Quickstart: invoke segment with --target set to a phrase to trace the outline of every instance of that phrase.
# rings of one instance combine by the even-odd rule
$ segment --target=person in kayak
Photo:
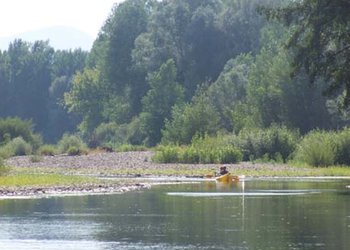
[[[219,173],[220,177],[221,175],[225,175],[225,174],[229,173],[225,166],[221,166],[220,169]]]

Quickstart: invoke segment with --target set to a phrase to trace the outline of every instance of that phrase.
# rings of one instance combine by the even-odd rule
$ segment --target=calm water
[[[78,249],[101,249],[105,250],[114,249],[328,249],[350,249],[350,190],[345,188],[350,181],[332,180],[283,181],[269,180],[252,181],[229,185],[219,185],[214,183],[204,183],[158,186],[146,191],[113,195],[54,198],[31,200],[0,200],[0,249],[43,249],[47,250]]]

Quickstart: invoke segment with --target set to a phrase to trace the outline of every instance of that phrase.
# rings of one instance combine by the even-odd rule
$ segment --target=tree
[[[42,131],[46,127],[48,116],[47,104],[48,100],[48,91],[51,81],[51,71],[52,59],[54,52],[53,48],[49,46],[48,42],[41,41],[37,41],[33,43],[28,43],[19,39],[11,43],[8,50],[2,55],[5,57],[1,68],[5,70],[1,85],[4,85],[4,106],[6,108],[1,115],[6,116],[18,116],[23,119],[32,119],[34,124],[36,124],[36,130]]]
[[[233,59],[229,60],[226,64],[223,70],[217,80],[209,87],[208,92],[208,96],[210,96],[210,102],[217,111],[220,117],[220,123],[222,127],[229,131],[237,130],[238,131],[240,127],[236,120],[234,121],[233,117],[238,115],[235,111],[240,105],[246,103],[247,91],[250,70],[254,62],[254,58],[249,54],[247,55],[243,54]]]
[[[247,102],[255,123],[262,127],[268,127],[274,124],[282,124],[292,128],[299,128],[301,133],[305,133],[314,128],[322,128],[327,129],[332,127],[332,118],[327,109],[327,98],[323,97],[321,93],[324,86],[324,81],[319,80],[312,86],[308,84],[310,78],[303,72],[298,72],[293,79],[291,76],[292,69],[291,62],[291,53],[285,50],[282,45],[289,31],[279,25],[271,25],[263,31],[263,39],[265,43],[259,54],[256,57],[255,62],[250,71],[249,76],[249,82],[247,90]]]
[[[101,82],[99,70],[86,68],[82,72],[78,72],[74,77],[72,87],[70,91],[64,94],[64,101],[67,108],[69,112],[73,112],[77,114],[82,117],[82,122],[80,125],[80,129],[83,133],[86,136],[90,135],[94,129],[99,124],[103,121],[102,116],[102,108],[104,101],[105,94],[105,90]]]
[[[266,11],[266,14],[271,18],[277,18],[293,28],[293,32],[286,46],[293,51],[293,59],[294,73],[304,70],[310,77],[311,82],[315,82],[317,78],[322,77],[329,83],[326,94],[340,96],[343,110],[350,106],[350,69],[348,66],[350,63],[350,34],[349,30],[350,24],[350,2],[347,0],[302,0],[298,1],[291,1],[288,6]]]
[[[160,69],[154,73],[149,75],[148,80],[150,87],[150,89],[142,100],[143,106],[143,112],[141,116],[147,136],[147,144],[152,146],[159,142],[161,138],[161,130],[163,127],[166,119],[170,117],[172,108],[174,105],[182,103],[184,98],[183,88],[176,81],[176,69],[175,62],[170,59],[160,67]]]
[[[173,107],[171,119],[166,119],[165,127],[162,131],[163,136],[162,141],[164,143],[187,144],[191,143],[192,139],[195,135],[200,136],[211,135],[215,135],[221,126],[220,122],[220,118],[204,88],[199,88],[196,95],[193,98],[191,104],[181,105],[177,105]]]
[[[56,51],[53,57],[52,68],[51,75],[52,73],[52,81],[49,89],[48,112],[48,122],[45,130],[43,131],[46,141],[54,142],[61,138],[64,133],[73,132],[78,124],[78,120],[76,116],[70,112],[70,115],[64,105],[64,94],[70,91],[74,74],[83,70],[88,53],[79,49],[75,50],[70,50]]]
[[[146,73],[137,71],[132,62],[132,51],[134,48],[134,41],[142,32],[146,31],[148,16],[150,11],[149,9],[153,1],[143,0],[129,0],[117,5],[115,5],[110,15],[102,28],[98,38],[94,45],[92,51],[96,66],[101,72],[101,77],[104,78],[104,83],[108,89],[108,96],[110,104],[114,104],[113,109],[104,110],[104,116],[107,118],[112,117],[119,123],[130,121],[132,117],[141,111],[141,105],[140,101],[147,91],[147,84],[145,80]],[[118,109],[127,102],[129,108],[127,111]],[[129,92],[128,98],[123,97]]]

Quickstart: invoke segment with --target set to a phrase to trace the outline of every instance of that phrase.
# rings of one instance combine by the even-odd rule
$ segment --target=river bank
[[[77,195],[98,194],[119,193],[147,188],[154,184],[179,177],[183,179],[176,181],[188,181],[208,175],[212,175],[218,170],[221,165],[217,164],[161,164],[152,162],[152,157],[155,152],[147,151],[139,152],[121,152],[117,153],[97,152],[79,156],[58,155],[54,156],[43,156],[38,159],[33,160],[32,156],[17,156],[6,160],[6,165],[8,165],[10,170],[8,176],[12,176],[12,181],[5,184],[6,176],[0,177],[0,198],[19,197],[45,197],[59,195]],[[297,167],[284,164],[260,163],[243,162],[238,164],[224,164],[233,175],[244,175],[248,177],[297,177],[350,176],[349,168],[329,168],[325,169],[317,168]],[[34,182],[40,177],[51,176],[55,175],[55,181],[46,181],[44,185],[40,181]],[[25,184],[17,182],[20,176],[26,176],[26,180]],[[73,179],[63,182],[64,178],[74,177],[79,179]]]

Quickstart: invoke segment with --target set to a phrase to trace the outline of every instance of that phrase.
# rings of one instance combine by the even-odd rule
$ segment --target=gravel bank
[[[166,173],[168,170],[170,175],[174,176],[184,176],[180,173],[189,173],[193,172],[193,174],[200,172],[211,174],[219,169],[220,164],[161,164],[152,162],[152,157],[155,152],[147,151],[141,151],[139,152],[126,152],[100,153],[78,156],[56,155],[58,156],[43,156],[39,162],[32,162],[29,156],[19,156],[10,158],[6,161],[7,165],[20,168],[29,168],[38,169],[43,168],[59,170],[67,172],[74,171],[74,173],[88,173],[102,176],[109,175],[116,175],[118,176],[127,174],[134,175],[138,175],[144,173],[145,171],[149,174],[159,175],[160,172]],[[288,170],[290,171],[294,168],[279,164],[255,164],[247,162],[243,162],[238,164],[225,164],[230,172],[234,173],[243,170],[253,170],[264,169],[270,171],[279,171]]]
[[[99,177],[130,177],[115,183],[106,183],[101,180],[101,184],[74,185],[70,186],[40,187],[12,188],[0,188],[0,197],[4,198],[19,197],[42,197],[58,195],[72,195],[91,194],[112,193],[123,192],[148,188],[157,181],[143,181],[148,177],[199,177],[208,174],[212,174],[219,169],[219,164],[159,164],[151,161],[154,152],[148,151],[141,152],[99,153],[88,154],[90,155],[74,156],[61,155],[53,156],[43,156],[39,162],[32,162],[30,156],[23,156],[13,157],[7,160],[6,164],[18,170],[24,169],[28,172],[48,174],[49,173],[55,173],[71,175],[91,175]],[[284,165],[262,164],[255,164],[245,162],[238,164],[226,164],[230,173],[239,173],[243,171],[254,171],[258,169],[263,169],[267,171],[292,171],[293,168]],[[139,179],[134,177],[144,177]],[[142,178],[143,183],[139,182]]]

